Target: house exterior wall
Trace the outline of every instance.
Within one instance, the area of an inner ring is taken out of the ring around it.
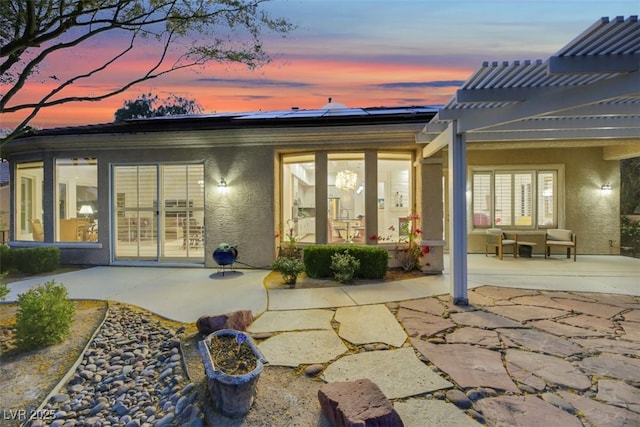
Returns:
[[[610,246],[609,239],[619,243],[620,220],[619,215],[619,195],[620,181],[619,160],[603,160],[603,147],[549,148],[539,149],[477,150],[472,148],[468,152],[468,166],[489,165],[562,165],[564,169],[564,179],[561,183],[563,199],[559,208],[560,218],[559,227],[573,230],[577,235],[578,254],[618,254],[618,249]],[[469,230],[468,251],[472,253],[484,253],[485,230]],[[544,246],[543,231],[522,231],[518,231],[518,239],[537,242],[534,253],[543,254]],[[601,184],[610,183],[613,189],[612,194],[606,195],[601,191]]]

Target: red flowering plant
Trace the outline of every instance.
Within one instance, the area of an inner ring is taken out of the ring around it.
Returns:
[[[422,230],[418,226],[420,218],[418,214],[412,212],[409,216],[406,221],[402,222],[400,226],[400,235],[398,244],[395,247],[395,256],[402,268],[406,271],[410,271],[415,269],[419,269],[420,260],[429,250],[428,246],[422,246],[420,241]],[[378,235],[373,235],[369,239],[380,241],[391,240],[390,236],[386,237],[382,237]],[[395,231],[395,227],[393,226],[389,227],[389,231]]]

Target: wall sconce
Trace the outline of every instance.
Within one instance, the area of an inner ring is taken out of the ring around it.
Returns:
[[[223,178],[222,177],[220,181],[218,184],[218,191],[221,193],[226,193],[228,189],[228,185],[225,179]]]
[[[601,185],[601,190],[603,194],[607,195],[611,193],[612,192],[612,188],[610,184],[608,183]]]

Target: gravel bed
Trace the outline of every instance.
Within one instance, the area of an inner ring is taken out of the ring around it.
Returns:
[[[89,346],[76,370],[64,386],[44,406],[42,414],[48,414],[51,419],[34,421],[31,426],[69,427],[74,426],[163,426],[174,425],[195,427],[204,425],[204,415],[197,399],[196,387],[190,383],[184,370],[179,335],[185,328],[172,329],[157,321],[150,320],[145,314],[123,305],[112,304],[102,327]]]

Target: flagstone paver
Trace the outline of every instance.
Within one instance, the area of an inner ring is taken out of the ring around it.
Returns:
[[[624,329],[624,335],[621,335],[621,338],[627,340],[636,342],[640,342],[640,323],[636,322],[630,322],[623,321],[619,322],[620,326]]]
[[[508,306],[498,306],[485,308],[486,310],[495,314],[522,322],[533,320],[554,318],[567,315],[568,311],[543,307],[514,305],[510,305]]]
[[[565,357],[583,352],[583,348],[566,340],[546,332],[530,329],[498,329],[497,331],[500,336],[508,339],[517,345],[532,351],[541,352],[558,356]]]
[[[640,414],[640,389],[632,386],[622,381],[618,381],[602,379],[598,381],[598,392],[596,398],[602,401],[608,402],[614,405],[629,409]]]
[[[590,351],[596,351],[606,353],[615,353],[623,355],[635,355],[640,354],[640,341],[633,342],[620,339],[602,338],[575,338],[571,340]]]
[[[377,384],[388,399],[404,398],[443,389],[449,388],[454,385],[440,376],[417,358],[413,348],[406,347],[395,350],[363,352],[358,354],[345,356],[334,362],[325,369],[322,378],[325,382],[350,381],[363,378],[367,378]]]
[[[614,322],[608,319],[592,316],[582,314],[569,317],[565,317],[557,321],[579,327],[582,327],[592,329],[603,332],[613,335],[615,334],[615,326]]]
[[[512,377],[517,381],[538,391],[543,391],[546,387],[546,383],[544,380],[530,372],[515,365],[506,361],[506,366],[507,370]]]
[[[578,395],[564,391],[559,391],[560,396],[580,411],[593,427],[628,426],[636,426],[640,425],[640,414],[632,412],[626,409],[606,404]]]
[[[518,393],[519,389],[512,381],[505,369],[499,352],[480,348],[465,344],[455,344],[437,345],[414,338],[410,341],[416,349],[439,369],[445,372],[462,388],[481,387],[486,387]]]
[[[640,381],[640,359],[628,357],[622,355],[612,354],[604,354],[586,358],[580,362],[580,367],[585,373],[597,375],[601,377],[606,377],[634,381]]]
[[[478,309],[472,305],[456,305],[452,303],[450,295],[440,295],[436,297],[440,302],[442,304],[446,307],[448,313],[454,313],[461,312],[474,311]]]
[[[501,426],[536,427],[545,426],[582,427],[582,423],[574,416],[541,399],[534,395],[527,395],[525,396],[502,396],[482,399],[476,402],[476,406],[480,409],[490,425]]]
[[[400,307],[431,314],[433,315],[440,316],[449,311],[449,307],[446,302],[444,302],[437,298],[424,298],[420,299],[400,302],[399,305]],[[465,311],[455,308],[458,306],[453,306],[455,311]]]
[[[493,299],[496,300],[502,300],[538,294],[538,291],[532,290],[513,288],[506,288],[491,286],[487,286],[475,289],[474,288],[474,292]]]
[[[580,294],[586,297],[590,297],[593,301],[625,308],[637,308],[639,303],[633,296],[627,295],[614,294],[588,293],[582,293]]]
[[[271,366],[287,366],[296,367],[302,364],[326,363],[334,359],[347,351],[347,348],[333,330],[322,330],[318,331],[286,332],[274,336],[258,344],[258,347]]]
[[[497,333],[493,330],[487,330],[469,327],[462,327],[452,333],[446,335],[446,342],[452,344],[459,343],[475,345],[492,349],[500,349],[500,340]]]
[[[565,324],[550,320],[540,320],[529,322],[528,325],[558,336],[571,337],[597,337],[606,336],[607,332],[593,330],[574,326]]]
[[[529,295],[531,296],[526,296],[514,298],[511,301],[512,303],[520,305],[536,306],[540,307],[553,308],[562,310],[567,311],[566,305],[557,302],[549,295]]]
[[[270,311],[264,313],[249,326],[248,331],[254,333],[273,332],[302,330],[311,330],[332,329],[331,321],[335,313],[331,310],[314,309],[309,310]]]
[[[457,324],[462,325],[488,329],[503,328],[521,328],[524,326],[520,323],[495,314],[482,311],[472,311],[474,312],[454,313],[450,316]]]
[[[467,415],[453,404],[438,400],[429,400],[412,398],[402,402],[398,402],[394,403],[394,408],[400,416],[405,427],[449,427],[453,426],[460,427],[481,427],[479,423]]]
[[[574,311],[598,317],[606,318],[609,319],[625,310],[624,308],[595,302],[583,301],[576,299],[554,298],[555,301]]]
[[[580,390],[584,390],[590,388],[592,384],[590,379],[576,368],[569,362],[560,358],[553,356],[513,349],[509,349],[506,353],[505,358],[506,361],[542,379],[548,384]]]
[[[640,322],[640,310],[630,310],[632,311],[625,312],[623,315],[624,319],[627,321]]]
[[[472,290],[472,291],[468,292],[468,298],[470,306],[488,307],[496,305],[496,300],[489,297],[476,292]]]
[[[403,325],[410,337],[430,337],[440,332],[456,326],[456,324],[450,320],[442,317],[418,311],[402,308],[401,307],[396,316]]]
[[[407,339],[407,335],[394,316],[385,305],[368,305],[362,306],[338,308],[335,315],[335,320],[340,323],[339,332],[340,337],[354,344],[381,343],[385,343],[397,347],[402,346]]]

